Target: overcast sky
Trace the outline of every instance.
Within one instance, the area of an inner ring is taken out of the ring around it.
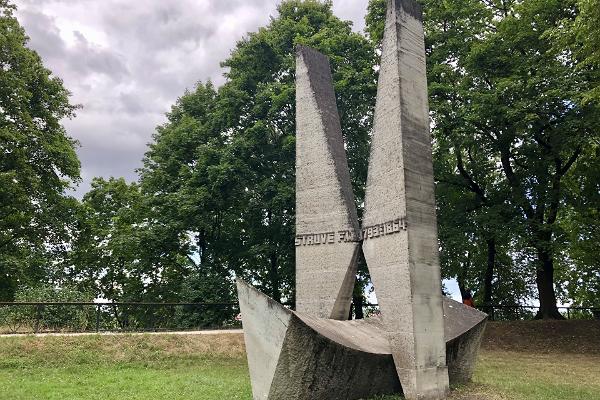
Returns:
[[[237,41],[247,33],[267,24],[270,16],[275,16],[276,0],[14,0],[18,8],[17,16],[30,38],[29,46],[39,53],[47,67],[64,80],[66,87],[73,93],[72,102],[83,106],[75,119],[64,123],[69,134],[81,143],[78,153],[82,164],[82,183],[76,193],[81,197],[89,188],[89,183],[94,176],[122,176],[130,181],[138,179],[134,169],[141,167],[141,160],[155,127],[165,121],[165,113],[186,88],[193,88],[196,82],[210,79],[219,86],[224,81],[219,63],[227,57]],[[354,21],[354,30],[362,30],[368,0],[334,0],[335,13],[343,19]]]

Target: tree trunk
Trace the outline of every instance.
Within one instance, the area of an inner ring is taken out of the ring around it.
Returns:
[[[281,302],[281,297],[279,277],[278,266],[278,258],[276,252],[272,252],[270,256],[269,277],[271,283],[272,291],[271,296],[276,302]]]
[[[363,296],[358,295],[360,296],[353,296],[354,317],[356,319],[364,319],[363,306]]]
[[[198,265],[202,265],[205,260],[206,248],[207,244],[206,243],[206,233],[204,229],[203,229],[199,232],[197,242],[198,248],[198,252],[199,260]]]
[[[487,239],[487,263],[486,270],[484,278],[483,299],[484,305],[484,310],[487,314],[491,312],[491,306],[493,291],[493,280],[495,269],[495,263],[497,250],[496,249],[496,242],[495,238]]]
[[[557,303],[554,285],[554,269],[553,260],[551,255],[547,248],[538,249],[538,266],[536,276],[536,281],[539,294],[540,309],[536,316],[536,319],[555,319],[564,320],[565,318],[560,313],[557,307]]]

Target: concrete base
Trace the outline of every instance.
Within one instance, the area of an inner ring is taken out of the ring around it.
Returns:
[[[253,400],[352,400],[402,392],[390,345],[381,318],[377,317],[362,320],[342,321],[318,318],[289,310],[239,279],[238,290],[253,391]],[[450,384],[465,383],[471,379],[481,339],[487,318],[486,314],[449,299],[444,299],[445,340]]]

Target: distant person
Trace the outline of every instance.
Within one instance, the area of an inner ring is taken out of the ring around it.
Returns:
[[[475,306],[471,290],[467,290],[463,295],[463,304],[474,308]]]

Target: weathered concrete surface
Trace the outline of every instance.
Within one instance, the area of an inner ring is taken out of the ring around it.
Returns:
[[[483,333],[485,329],[487,318],[486,314],[443,296],[444,324],[444,338],[450,382],[453,385],[468,383],[472,378]],[[378,317],[361,320],[343,321],[336,321],[313,318],[301,314],[297,314],[306,324],[319,334],[346,347],[365,352],[391,355],[392,351],[382,319]]]
[[[364,238],[363,249],[375,289],[397,369],[407,399],[445,399],[449,386],[444,339],[443,317],[432,160],[429,124],[423,25],[421,7],[413,0],[388,0],[388,6],[381,61],[372,145],[366,192],[363,226]],[[389,230],[388,222],[397,219],[404,220],[401,231]]]
[[[359,248],[359,227],[349,173],[328,58],[315,50],[300,45],[297,50],[296,85],[296,237],[296,310],[322,318],[346,319],[349,313],[352,291],[354,286]]]
[[[238,281],[238,288],[242,310],[242,317],[253,389],[254,400],[264,399],[273,400],[345,400],[367,398],[380,394],[401,393],[401,388],[386,331],[381,318],[347,321],[323,319],[288,310],[242,281]],[[471,379],[481,335],[485,326],[486,315],[476,310],[444,298],[444,331],[451,381],[454,384],[467,382]]]
[[[240,309],[243,319],[244,337],[254,400],[267,400],[277,365],[279,361],[284,342],[292,317],[292,313],[281,305],[240,280],[237,280],[237,287]]]
[[[474,371],[481,343],[487,320],[487,315],[477,310],[446,298],[444,298],[443,306],[444,308],[444,325],[446,348],[446,360],[448,368],[449,379],[450,385],[464,384],[471,381]]]
[[[373,397],[380,394],[398,393],[401,389],[390,352],[385,350],[387,341],[382,330],[376,323],[357,328],[357,323],[321,319],[290,311],[238,279],[238,293],[242,306],[242,315],[254,400],[349,400]],[[314,329],[318,326],[327,336]],[[285,332],[282,336],[282,326]]]

